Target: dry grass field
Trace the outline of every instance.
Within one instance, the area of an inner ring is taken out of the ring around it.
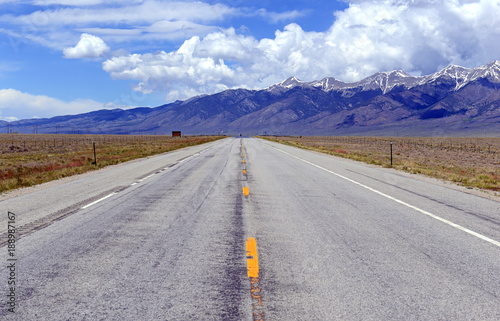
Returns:
[[[421,174],[454,182],[467,187],[491,190],[496,192],[500,190],[500,138],[466,138],[444,137],[305,137],[271,137],[267,136],[263,138],[286,144],[322,152],[386,167],[391,167],[390,147],[392,141],[393,153],[393,168],[416,174]]]
[[[185,147],[204,143],[223,138],[219,136],[189,136],[173,138],[169,136],[130,136],[108,135],[61,135],[39,134],[34,135],[22,134],[0,134],[0,193],[17,188],[30,186],[73,175],[78,174],[127,161],[152,155],[166,152]],[[93,164],[94,159],[93,142],[96,147],[97,164]]]

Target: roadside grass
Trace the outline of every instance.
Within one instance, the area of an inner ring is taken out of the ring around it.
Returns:
[[[214,141],[225,137],[222,136],[186,136],[182,137],[158,136],[84,135],[52,135],[0,134],[0,193],[19,188],[31,186],[74,175],[79,174],[135,159],[142,158],[171,151],[182,148]],[[96,143],[97,164],[93,164],[94,160],[93,142]]]
[[[390,167],[413,174],[420,174],[456,183],[469,188],[476,188],[493,191],[498,195],[500,191],[500,138],[413,137],[291,137],[259,136],[261,138],[288,145],[350,159],[384,167]],[[391,167],[390,146],[393,141],[393,163]]]

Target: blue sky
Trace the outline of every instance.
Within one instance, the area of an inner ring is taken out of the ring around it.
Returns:
[[[136,0],[0,0],[0,120],[12,120],[80,113],[105,108],[129,108],[139,106],[158,106],[178,99],[183,100],[196,95],[213,93],[232,88],[260,89],[294,75],[305,82],[332,76],[344,81],[357,81],[376,72],[400,69],[415,75],[430,74],[450,64],[474,67],[500,58],[500,0],[359,0],[345,1],[323,0],[190,1]]]

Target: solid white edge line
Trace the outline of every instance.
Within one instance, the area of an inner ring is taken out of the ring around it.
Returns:
[[[479,233],[473,231],[462,226],[440,217],[396,198],[372,188],[342,175],[332,171],[313,163],[293,155],[270,145],[268,145],[276,150],[299,160],[313,166],[332,174],[338,177],[348,181],[373,192],[419,212],[435,219],[467,233],[476,237],[499,247],[500,247],[500,242],[492,239]]]
[[[82,207],[81,208],[81,209],[85,209],[95,204],[112,196],[117,193],[112,193],[100,199],[93,202]],[[209,149],[209,148],[206,149],[200,152],[194,154],[190,156],[183,160],[179,161],[173,165],[183,162],[196,156],[199,155]],[[155,175],[157,173],[154,173],[137,181],[137,182],[132,183],[130,186],[136,185],[139,182],[141,182]],[[166,167],[165,170],[169,168],[167,167]]]
[[[150,175],[145,177],[137,181],[140,182],[141,182],[155,175],[156,174],[152,174]]]
[[[82,207],[81,209],[85,209],[91,206],[96,204],[97,203],[102,201],[116,194],[116,192],[115,194],[114,192],[104,197],[93,202]]]

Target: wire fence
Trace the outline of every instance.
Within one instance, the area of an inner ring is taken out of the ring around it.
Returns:
[[[0,153],[17,153],[38,151],[49,150],[47,151],[58,150],[69,150],[90,147],[95,143],[100,146],[113,145],[115,146],[133,144],[144,142],[153,143],[167,143],[180,138],[169,136],[145,135],[77,135],[49,134],[0,134]]]
[[[330,146],[334,145],[343,146],[349,146],[377,150],[387,150],[388,146],[392,143],[395,151],[426,150],[434,150],[486,154],[500,154],[500,138],[494,137],[482,138],[484,137],[364,137],[342,136],[316,137],[301,136],[297,137],[288,137],[300,142],[322,146]]]

